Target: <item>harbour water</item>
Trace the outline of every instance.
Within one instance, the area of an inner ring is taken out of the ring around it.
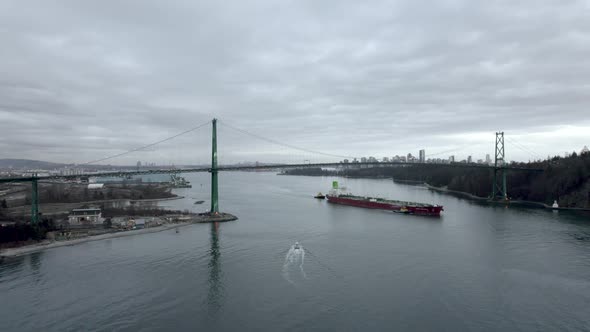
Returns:
[[[445,205],[441,218],[402,215],[390,212],[335,205],[312,198],[317,192],[329,189],[333,178],[281,176],[263,172],[220,172],[220,209],[240,217],[238,221],[219,224],[197,224],[158,233],[99,241],[48,250],[8,260],[0,265],[0,319],[2,331],[140,331],[183,330],[222,331],[249,330],[402,331],[541,331],[590,331],[590,219],[588,215],[498,206],[489,206],[412,186],[395,184],[390,180],[340,179],[353,193]],[[209,174],[186,175],[193,188],[177,190],[185,199],[160,203],[175,209],[201,211],[209,207]],[[202,205],[192,204],[198,200],[206,200]],[[292,247],[297,240],[301,249]]]

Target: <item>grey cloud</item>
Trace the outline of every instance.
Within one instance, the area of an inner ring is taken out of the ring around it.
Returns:
[[[432,153],[458,148],[459,155],[492,153],[495,130],[503,130],[542,155],[561,153],[590,144],[590,121],[586,115],[589,99],[590,8],[585,1],[394,1],[359,2],[355,1],[255,1],[226,5],[211,1],[128,1],[72,2],[5,1],[0,6],[0,129],[2,136],[0,156],[79,162],[96,159],[169,136],[217,116],[232,125],[291,144],[335,154],[388,156],[416,151],[421,147]],[[207,160],[208,134],[206,130],[150,151],[111,162],[132,164],[136,159],[168,163],[194,163]],[[224,162],[283,159],[285,153],[298,154],[220,127],[220,139]],[[554,138],[545,138],[539,133],[555,133],[568,124],[588,131],[588,136],[563,137],[557,146]],[[531,157],[525,152],[512,149],[510,158],[526,160]],[[327,159],[320,156],[306,156],[301,158]]]

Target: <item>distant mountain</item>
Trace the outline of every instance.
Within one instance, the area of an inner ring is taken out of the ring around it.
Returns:
[[[48,162],[44,161],[23,159],[0,159],[0,169],[53,169],[63,167],[67,164],[65,164]]]

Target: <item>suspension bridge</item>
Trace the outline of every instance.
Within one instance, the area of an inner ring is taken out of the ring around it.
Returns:
[[[512,166],[507,164],[505,160],[504,132],[496,132],[494,165],[467,163],[446,163],[442,164],[430,163],[412,163],[397,161],[371,162],[360,161],[355,163],[329,162],[313,163],[309,162],[299,163],[270,163],[250,165],[232,165],[226,166],[218,165],[217,142],[217,118],[211,121],[162,140],[134,149],[108,157],[88,162],[80,165],[89,165],[125,155],[134,152],[144,150],[203,127],[210,123],[212,127],[211,142],[211,161],[210,166],[204,167],[180,168],[167,168],[140,170],[125,170],[97,172],[82,174],[37,176],[0,178],[0,184],[7,183],[31,182],[31,223],[37,223],[39,218],[39,198],[38,185],[39,181],[77,179],[85,177],[124,177],[160,174],[192,173],[205,172],[211,173],[211,204],[209,212],[213,214],[219,214],[219,201],[218,182],[219,172],[228,171],[266,170],[272,169],[279,170],[298,168],[341,167],[381,167],[394,166],[415,167],[432,166],[485,169],[492,171],[494,176],[490,198],[507,200],[507,194],[506,171],[519,171],[536,172],[543,171],[542,169]],[[269,142],[308,152],[334,157],[343,157],[337,155],[329,154],[293,146],[259,136],[228,125],[231,128]]]

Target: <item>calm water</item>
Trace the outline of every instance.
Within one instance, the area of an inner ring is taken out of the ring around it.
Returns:
[[[355,193],[444,204],[446,210],[441,218],[400,215],[389,212],[331,205],[310,197],[329,188],[332,178],[277,176],[271,173],[221,173],[221,209],[239,216],[239,221],[217,225],[202,224],[151,234],[93,242],[49,250],[14,259],[0,265],[0,331],[167,330],[217,331],[244,330],[335,330],[346,331],[391,330],[487,331],[590,330],[590,217],[546,211],[484,206],[410,186],[398,185],[386,180],[341,180]],[[198,211],[207,208],[209,188],[207,174],[187,175],[194,188],[178,190],[186,199],[164,203],[171,207]],[[301,242],[305,255],[300,252],[286,259],[295,240]],[[194,200],[207,200],[204,205],[193,205]]]

